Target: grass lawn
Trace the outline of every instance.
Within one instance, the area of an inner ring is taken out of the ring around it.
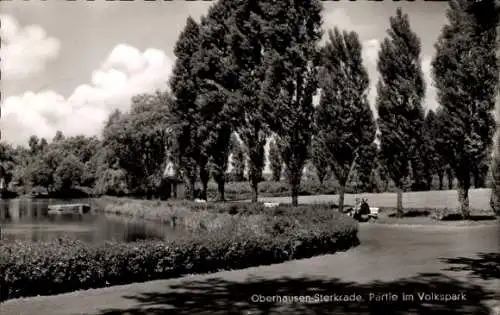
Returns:
[[[458,194],[456,190],[444,190],[440,191],[408,192],[403,194],[403,207],[407,208],[420,209],[424,208],[429,209],[440,209],[445,208],[454,209],[459,206],[458,199]],[[365,193],[361,194],[345,194],[345,205],[353,205],[356,197],[361,197],[367,198],[370,206],[375,207],[390,207],[392,208],[396,206],[396,193]],[[490,208],[489,202],[490,200],[490,189],[471,189],[469,192],[470,205],[471,209],[485,210]],[[317,195],[313,196],[299,196],[299,203],[313,203],[338,202],[338,195]],[[291,203],[291,197],[261,197],[260,200],[266,202]]]

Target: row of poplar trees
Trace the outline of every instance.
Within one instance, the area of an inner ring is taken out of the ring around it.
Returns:
[[[329,31],[326,43],[322,46],[322,5],[320,0],[260,0],[256,1],[218,0],[198,23],[189,17],[175,47],[176,63],[170,84],[174,98],[172,127],[177,161],[188,184],[188,196],[192,197],[196,181],[201,180],[205,197],[211,172],[218,184],[219,198],[224,200],[224,186],[232,133],[238,133],[248,155],[248,176],[253,192],[252,201],[256,202],[265,159],[264,147],[269,137],[273,135],[285,166],[285,173],[290,185],[293,205],[297,205],[302,172],[312,145],[322,154],[341,186],[339,207],[343,205],[344,189],[354,164],[364,148],[373,144],[378,126],[380,133],[379,153],[390,176],[398,188],[398,210],[402,210],[402,189],[416,156],[423,153],[425,111],[422,104],[426,89],[420,58],[421,46],[419,38],[411,29],[408,16],[399,9],[391,19],[386,37],[379,52],[376,106],[379,118],[375,120],[368,101],[370,81],[362,62],[362,46],[357,33],[336,29]],[[468,190],[471,184],[470,167],[482,163],[491,153],[495,123],[493,114],[498,77],[498,65],[496,61],[496,27],[498,23],[498,8],[493,0],[476,1],[456,0],[449,3],[447,24],[443,29],[436,45],[436,54],[432,63],[434,79],[440,106],[436,114],[442,116],[446,157],[459,183],[461,210],[466,217],[469,213]],[[320,90],[320,104],[315,107],[312,100]]]

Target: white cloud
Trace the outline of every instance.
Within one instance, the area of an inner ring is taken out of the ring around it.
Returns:
[[[350,11],[352,16],[353,11],[343,8],[339,8],[338,5],[333,4],[325,2],[324,8],[323,19],[324,21],[323,26],[325,30],[333,30],[336,26],[341,30],[351,31],[355,31],[359,34],[365,33],[371,26],[366,24],[359,21],[354,21],[349,14],[348,11]],[[328,36],[323,36],[324,41]]]
[[[97,70],[93,71],[90,84],[79,85],[67,99],[52,90],[36,93],[29,91],[20,96],[7,97],[3,102],[1,123],[2,131],[2,139],[10,143],[25,144],[30,135],[34,134],[51,139],[57,130],[62,130],[64,134],[69,136],[78,134],[97,135],[101,130],[103,123],[114,109],[129,110],[132,96],[139,94],[167,88],[166,82],[171,72],[172,63],[162,50],[150,48],[141,53],[137,48],[124,44],[120,44],[115,47]]]
[[[33,74],[41,72],[44,70],[47,63],[57,58],[60,48],[60,44],[59,40],[53,37],[49,37],[44,29],[38,25],[29,25],[25,27],[21,27],[16,19],[9,15],[0,15],[1,28],[0,29],[0,34],[2,45],[0,52],[2,79],[8,79],[6,80],[25,78]]]

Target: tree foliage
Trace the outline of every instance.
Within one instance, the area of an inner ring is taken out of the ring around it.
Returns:
[[[280,151],[275,139],[270,140],[269,151],[269,159],[270,167],[272,172],[273,180],[277,182],[279,182],[281,178],[281,176],[283,169],[283,162]]]
[[[320,184],[323,184],[325,180],[328,176],[330,171],[328,158],[326,156],[322,151],[322,144],[316,136],[318,130],[315,130],[315,133],[312,138],[311,143],[310,156],[311,162],[314,168],[315,172]]]
[[[355,161],[354,169],[356,174],[353,181],[355,182],[358,192],[373,192],[377,189],[376,172],[378,149],[376,144],[372,142],[372,143],[360,147],[358,155]]]

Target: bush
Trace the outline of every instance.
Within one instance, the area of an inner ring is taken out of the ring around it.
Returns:
[[[99,200],[100,204],[107,203],[107,211],[121,209],[119,213],[131,215],[134,207],[143,206],[136,209],[138,215],[146,218],[172,222],[174,217],[190,231],[185,236],[166,241],[151,240],[128,243],[108,242],[101,244],[88,244],[80,241],[68,240],[35,243],[29,242],[0,243],[0,300],[26,296],[53,294],[83,289],[94,288],[158,279],[177,277],[190,273],[214,272],[223,269],[233,269],[275,263],[343,250],[358,244],[357,235],[357,225],[351,218],[331,210],[329,205],[302,206],[297,208],[285,207],[269,209],[259,205],[242,204],[235,211],[232,205],[206,205],[182,203],[165,208],[164,203],[139,201],[133,204],[128,200]]]

